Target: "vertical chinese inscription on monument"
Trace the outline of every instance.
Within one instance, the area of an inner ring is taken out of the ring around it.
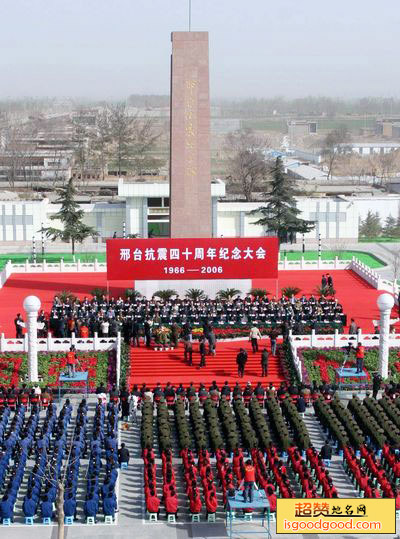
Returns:
[[[195,79],[189,79],[185,81],[184,107],[185,137],[185,176],[197,176],[197,109],[196,105],[197,101],[198,81]]]
[[[208,32],[172,32],[171,79],[171,139],[170,162],[170,233],[173,238],[195,237],[210,238],[212,233],[211,179],[210,164],[210,113],[208,59]]]

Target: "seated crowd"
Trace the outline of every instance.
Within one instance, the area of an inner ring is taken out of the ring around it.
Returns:
[[[130,395],[135,397],[139,405],[146,399],[157,404],[164,399],[168,406],[172,406],[178,398],[184,399],[188,402],[198,399],[200,403],[204,403],[208,398],[217,403],[222,399],[230,401],[230,400],[243,399],[246,406],[254,396],[258,400],[260,404],[267,398],[271,398],[275,396],[279,399],[282,400],[290,396],[297,404],[301,413],[305,412],[302,408],[303,404],[307,405],[316,399],[322,393],[328,401],[335,393],[337,387],[324,383],[319,386],[314,382],[312,385],[306,384],[299,384],[282,382],[277,388],[271,383],[263,386],[261,381],[254,385],[249,381],[243,386],[237,381],[233,387],[227,381],[219,387],[215,380],[207,389],[206,384],[200,383],[197,389],[193,381],[185,388],[182,382],[177,388],[168,381],[164,388],[159,381],[155,387],[151,388],[144,383],[140,388],[136,385],[133,386]]]
[[[3,406],[7,406],[11,410],[15,410],[19,404],[26,408],[29,406],[34,407],[47,408],[52,401],[53,397],[51,388],[46,387],[42,390],[38,384],[31,388],[28,388],[26,384],[23,384],[21,388],[17,388],[13,385],[8,388],[0,386],[0,410]]]
[[[299,298],[253,298],[249,296],[242,298],[238,297],[232,300],[208,299],[195,301],[188,299],[172,299],[164,301],[156,298],[147,299],[143,297],[134,299],[126,298],[89,298],[61,301],[56,295],[51,311],[48,316],[42,309],[37,320],[41,323],[41,336],[45,336],[49,330],[56,337],[66,337],[72,334],[82,337],[93,336],[96,332],[101,336],[115,336],[120,330],[128,340],[162,325],[169,326],[176,324],[180,326],[188,325],[201,326],[205,321],[220,327],[232,325],[251,326],[255,324],[269,328],[285,324],[301,333],[304,326],[331,323],[346,325],[346,317],[338,300],[303,296]]]
[[[113,520],[116,509],[116,495],[115,488],[120,462],[129,460],[129,453],[122,447],[118,450],[118,406],[111,402],[106,406],[99,401],[96,407],[91,434],[88,428],[89,423],[88,406],[84,398],[78,406],[72,438],[67,439],[68,427],[72,418],[73,409],[68,398],[58,414],[56,405],[50,402],[45,405],[46,413],[43,423],[39,420],[40,408],[44,401],[33,401],[29,398],[25,405],[20,402],[22,393],[16,396],[16,407],[9,406],[7,399],[0,408],[0,484],[4,485],[4,491],[0,503],[0,519],[4,525],[13,522],[15,504],[25,473],[28,472],[27,491],[23,499],[22,509],[27,524],[32,524],[34,518],[42,518],[44,523],[49,523],[54,519],[60,480],[64,483],[63,509],[66,522],[71,523],[77,518],[78,510],[76,497],[82,461],[89,451],[89,464],[86,475],[87,479],[86,499],[83,505],[83,517],[95,520],[99,512]],[[27,459],[34,459],[33,468],[28,467]],[[30,406],[30,416],[25,415]],[[106,418],[106,407],[109,413]]]
[[[284,497],[297,497],[288,475],[288,468],[291,468],[297,480],[301,495],[308,498],[322,497],[337,497],[337,492],[325,466],[326,452],[319,453],[309,443],[306,451],[297,447],[294,439],[288,443],[287,454],[264,432],[269,430],[257,399],[251,399],[251,406],[259,415],[245,412],[244,403],[241,398],[241,393],[237,393],[233,408],[220,391],[218,399],[213,400],[209,394],[203,403],[204,414],[200,413],[198,399],[183,392],[177,395],[173,407],[177,431],[179,454],[182,460],[182,468],[190,514],[199,518],[204,506],[206,520],[213,520],[218,509],[226,508],[230,497],[234,497],[236,491],[242,489],[251,502],[253,498],[253,487],[262,490],[268,500],[271,512],[275,513],[277,495]],[[176,494],[176,477],[172,462],[172,442],[166,401],[163,396],[153,401],[146,392],[143,396],[143,417],[141,430],[142,452],[144,464],[144,482],[146,506],[149,513],[160,515],[160,505],[162,501],[168,520],[172,516],[177,519],[179,507]],[[156,405],[159,449],[163,465],[163,484],[161,500],[157,493],[156,468],[156,457],[153,447],[153,406]],[[187,397],[190,403],[189,416],[185,415],[185,401]],[[278,410],[277,430],[283,418],[282,413]],[[276,392],[272,392],[268,397],[279,403]],[[195,442],[194,450],[189,430],[190,424]],[[243,444],[240,448],[237,426],[240,430]],[[218,495],[218,485],[222,491],[222,505]],[[243,512],[252,513],[250,504]],[[296,411],[298,425],[303,421]],[[210,391],[218,391],[214,384]],[[254,484],[247,493],[249,483]],[[294,437],[300,434],[294,429]],[[251,458],[244,457],[246,451]],[[224,396],[229,396],[226,388]]]

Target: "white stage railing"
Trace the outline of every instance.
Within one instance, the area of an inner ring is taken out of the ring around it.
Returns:
[[[118,337],[99,337],[96,333],[93,338],[82,338],[73,336],[66,338],[58,338],[49,336],[37,339],[39,352],[67,352],[70,348],[73,344],[78,351],[103,351],[117,348],[117,353],[120,340]],[[3,333],[0,336],[0,352],[28,352],[28,341],[27,334],[21,339],[12,338],[8,340]]]
[[[289,260],[285,257],[279,261],[278,270],[313,270],[320,269],[324,270],[347,269],[350,267],[352,260],[342,260],[336,257],[332,260],[324,260],[320,258],[316,260],[308,260],[303,257],[299,260]]]
[[[52,273],[85,272],[107,272],[107,266],[105,262],[99,262],[97,259],[92,262],[82,262],[79,260],[76,262],[65,262],[61,259],[58,263],[52,262],[52,263],[44,261],[36,264],[32,263],[27,260],[23,263],[14,263],[9,260],[0,275],[0,288],[4,285],[9,276],[14,273]]]
[[[320,270],[351,269],[375,288],[398,293],[399,287],[390,281],[383,279],[377,272],[354,257],[352,260],[341,260],[337,257],[332,260],[308,260],[303,257],[299,260],[295,261],[285,257],[279,261],[278,269],[282,271],[289,270]],[[23,263],[14,263],[9,260],[0,275],[0,289],[12,273],[54,273],[77,272],[107,272],[107,266],[105,262],[99,262],[97,259],[92,262],[65,262],[62,260],[56,263],[43,262],[34,264],[27,260]]]

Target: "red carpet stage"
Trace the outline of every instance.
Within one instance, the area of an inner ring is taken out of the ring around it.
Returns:
[[[183,346],[171,351],[156,351],[140,347],[131,348],[131,359],[129,385],[147,383],[152,387],[159,381],[164,384],[168,381],[174,384],[183,383],[186,388],[193,380],[196,387],[202,382],[209,386],[214,379],[220,386],[226,380],[233,384],[239,380],[243,386],[249,379],[253,384],[261,380],[263,384],[271,382],[276,385],[285,380],[285,378],[280,359],[275,356],[270,356],[268,367],[268,377],[261,378],[261,351],[264,346],[269,349],[269,339],[263,339],[259,344],[259,353],[253,354],[250,343],[246,341],[229,342],[217,341],[217,356],[206,356],[206,367],[199,368],[200,358],[197,342],[193,347],[193,363],[191,367],[184,361]],[[248,360],[246,365],[244,377],[239,379],[237,373],[236,356],[240,347],[246,348],[248,355]]]
[[[227,379],[233,382],[238,380],[235,360],[238,348],[244,346],[249,349],[249,341],[229,342],[218,341],[218,352],[216,357],[209,356],[206,369],[196,369],[199,362],[198,352],[194,354],[194,367],[184,365],[182,349],[171,352],[159,352],[133,349],[131,360],[131,383],[141,383],[145,381],[152,384],[158,381],[184,382],[184,383],[205,381],[208,385],[214,378],[220,382]],[[106,273],[49,273],[47,274],[16,274],[11,276],[0,291],[0,330],[8,337],[15,337],[14,318],[17,312],[21,312],[25,318],[22,305],[24,298],[31,293],[40,297],[45,312],[49,312],[54,295],[64,289],[69,290],[80,298],[90,295],[90,291],[97,287],[107,288]],[[349,322],[353,317],[364,332],[373,332],[372,320],[380,318],[376,302],[377,297],[380,293],[351,271],[345,270],[330,271],[333,277],[338,299],[342,303]],[[282,271],[279,275],[278,290],[286,286],[298,286],[305,295],[312,294],[320,282],[323,271]],[[260,354],[254,357],[250,351],[246,374],[242,382],[260,380],[277,382],[283,379],[283,372],[278,364],[279,359],[271,359],[268,379],[260,379]],[[118,297],[127,288],[132,288],[134,283],[126,281],[112,281],[109,288],[110,296]],[[262,280],[258,279],[253,281],[253,286],[266,288],[273,296],[276,290],[276,280]],[[395,318],[397,313],[392,313]]]
[[[50,309],[54,295],[64,289],[69,290],[80,298],[90,295],[90,291],[97,287],[107,288],[106,273],[48,273],[46,274],[18,274],[12,275],[0,291],[0,332],[5,333],[7,337],[15,337],[15,331],[13,320],[17,312],[21,312],[25,318],[22,305],[24,298],[31,293],[39,297],[46,312]],[[364,332],[373,332],[372,320],[380,318],[376,302],[377,297],[380,293],[350,270],[338,270],[329,272],[333,277],[338,299],[343,304],[344,310],[348,317],[348,322],[353,317]],[[287,286],[296,286],[302,289],[302,293],[310,295],[320,283],[323,271],[280,271],[279,276],[278,290]],[[124,292],[125,288],[132,288],[134,284],[130,281],[110,281],[110,296],[116,297]],[[265,288],[274,296],[276,288],[275,280],[262,280],[258,279],[253,281],[253,286]]]

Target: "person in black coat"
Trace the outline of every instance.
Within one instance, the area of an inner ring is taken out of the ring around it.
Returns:
[[[379,373],[374,373],[373,378],[373,392],[372,394],[374,399],[377,399],[377,396],[381,386],[382,378]]]
[[[203,336],[200,340],[199,344],[200,360],[200,367],[205,367],[206,365],[206,348],[205,339]]]
[[[268,361],[269,357],[268,350],[265,348],[264,348],[261,354],[261,363],[262,373],[262,377],[264,377],[268,375]]]
[[[326,288],[328,283],[327,279],[325,275],[322,275],[321,280],[321,288],[324,289]]]
[[[327,439],[322,447],[320,453],[321,458],[324,460],[331,460],[332,456],[332,449],[328,441]]]
[[[300,395],[297,400],[296,407],[297,405],[297,411],[302,414],[305,413],[306,409],[306,402],[304,398]]]
[[[144,327],[145,339],[146,343],[146,347],[150,347],[151,345],[151,330],[152,324],[150,320],[148,318],[145,322]]]
[[[127,387],[123,386],[120,391],[119,395],[121,408],[121,414],[122,420],[128,420],[129,418],[129,393],[126,388]]]
[[[126,444],[122,443],[120,448],[118,451],[118,459],[120,466],[121,464],[122,463],[129,463],[130,456],[129,451],[125,446],[125,445]]]
[[[137,321],[133,321],[131,325],[130,332],[130,337],[132,340],[132,345],[135,346],[140,347],[140,327]]]
[[[237,355],[236,362],[238,366],[238,374],[239,378],[244,376],[244,371],[245,367],[248,357],[247,353],[243,348],[239,348],[241,349]]]

